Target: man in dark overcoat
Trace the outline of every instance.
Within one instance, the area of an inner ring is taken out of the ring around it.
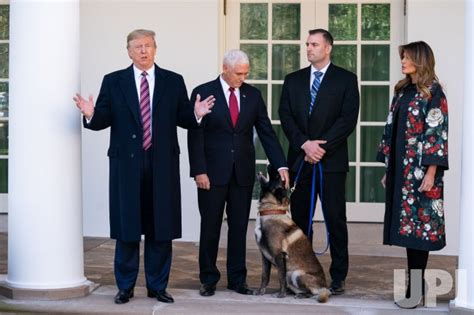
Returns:
[[[108,150],[110,169],[109,185],[111,238],[116,239],[114,269],[117,285],[119,290],[114,300],[118,304],[127,303],[133,296],[139,268],[139,247],[141,235],[145,235],[145,250],[144,255],[146,282],[148,297],[156,298],[161,302],[172,303],[173,299],[166,289],[170,272],[172,248],[171,239],[181,238],[181,205],[179,159],[180,150],[177,138],[177,126],[185,128],[197,128],[202,117],[211,111],[214,100],[212,96],[202,101],[198,96],[194,108],[189,101],[184,81],[181,75],[158,67],[154,62],[156,51],[155,32],[147,30],[135,30],[128,35],[127,40],[128,55],[134,63],[127,68],[105,75],[95,107],[92,95],[87,100],[78,94],[74,97],[77,107],[82,111],[84,127],[93,130],[100,130],[110,127],[110,146]]]

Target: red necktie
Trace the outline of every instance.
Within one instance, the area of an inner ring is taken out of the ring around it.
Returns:
[[[234,90],[236,90],[232,87],[229,88],[230,93],[229,102],[229,108],[233,127],[235,127],[238,119],[239,113],[239,111],[237,99],[235,93],[234,95]]]
[[[143,128],[143,142],[142,146],[144,150],[150,149],[151,145],[151,115],[150,100],[149,87],[148,82],[146,78],[147,73],[145,71],[140,75],[142,75],[140,89],[140,108],[142,120]]]

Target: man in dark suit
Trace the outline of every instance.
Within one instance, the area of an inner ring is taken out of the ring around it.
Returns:
[[[287,188],[290,182],[284,154],[269,120],[265,104],[258,89],[244,82],[249,72],[249,61],[247,55],[239,50],[231,50],[225,54],[223,62],[223,72],[218,78],[195,88],[190,99],[195,100],[198,95],[204,96],[215,95],[216,104],[211,115],[204,117],[202,128],[188,131],[188,141],[191,176],[195,178],[198,189],[198,201],[201,220],[199,260],[201,288],[199,293],[203,296],[210,296],[215,293],[216,285],[220,278],[220,273],[216,265],[220,232],[225,206],[228,222],[227,277],[228,288],[242,294],[254,294],[246,285],[246,238],[253,186],[256,175],[255,168],[254,127],[271,163],[278,171]]]
[[[347,139],[356,126],[359,108],[359,95],[356,75],[332,64],[330,58],[333,42],[332,34],[322,29],[310,30],[306,43],[308,60],[311,66],[287,75],[283,84],[279,113],[283,129],[289,141],[288,163],[293,184],[300,165],[304,163],[295,191],[291,196],[291,211],[293,220],[304,232],[308,233],[310,211],[313,164],[322,163],[323,175],[323,187],[319,187],[319,179],[317,180],[316,191],[322,190],[322,202],[326,222],[328,227],[331,256],[332,260],[330,270],[332,280],[331,287],[333,294],[342,294],[345,289],[345,280],[348,269],[348,241],[346,217],[345,190],[346,175],[349,169]]]
[[[93,130],[100,130],[110,127],[110,146],[108,150],[110,165],[110,181],[109,185],[111,238],[116,239],[114,269],[117,285],[119,290],[114,299],[117,304],[127,303],[134,294],[134,288],[139,268],[139,246],[142,234],[145,235],[145,267],[147,295],[165,303],[173,303],[173,298],[166,291],[170,271],[172,247],[171,240],[181,237],[181,206],[179,160],[179,147],[177,137],[177,126],[188,128],[198,127],[198,121],[209,112],[214,100],[212,96],[203,101],[197,96],[194,108],[190,104],[183,78],[178,74],[158,67],[154,62],[156,51],[155,32],[146,30],[135,30],[128,35],[127,40],[128,53],[133,63],[130,67],[109,74],[104,77],[95,108],[92,96],[87,100],[78,94],[73,98],[84,117],[84,127]]]

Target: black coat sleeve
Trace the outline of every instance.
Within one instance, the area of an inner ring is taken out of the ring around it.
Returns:
[[[264,101],[259,91],[258,92],[258,101],[257,105],[258,109],[258,113],[257,118],[254,125],[260,140],[262,144],[266,154],[271,164],[277,169],[283,167],[287,167],[285,156],[282,149],[275,132],[272,127],[271,122],[268,115]]]
[[[95,105],[93,117],[88,124],[84,116],[83,119],[83,124],[85,128],[93,130],[101,130],[110,127],[112,122],[112,111],[110,83],[111,79],[110,75],[106,75],[103,79],[99,94]]]
[[[188,146],[188,152],[190,167],[190,176],[194,177],[198,175],[207,173],[206,161],[205,157],[204,144],[204,128],[198,128],[196,129],[189,129],[187,134]],[[194,104],[196,97],[198,93],[197,89],[193,89],[191,97],[191,103]],[[205,119],[204,117],[202,122],[203,124]]]
[[[301,146],[309,139],[307,135],[303,132],[301,130],[295,118],[297,115],[293,111],[290,95],[291,85],[291,79],[287,76],[284,81],[282,89],[279,111],[279,114],[282,127],[286,135],[293,150],[297,151],[301,150]]]
[[[188,96],[186,87],[182,76],[178,75],[177,77],[178,99],[177,103],[178,105],[177,126],[187,129],[198,128],[199,126],[196,117],[194,113],[194,101],[190,103]]]

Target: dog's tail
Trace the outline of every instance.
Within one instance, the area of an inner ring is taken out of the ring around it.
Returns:
[[[327,302],[331,293],[327,288],[320,288],[318,291],[317,295],[316,293],[316,298],[319,303],[323,303]]]

